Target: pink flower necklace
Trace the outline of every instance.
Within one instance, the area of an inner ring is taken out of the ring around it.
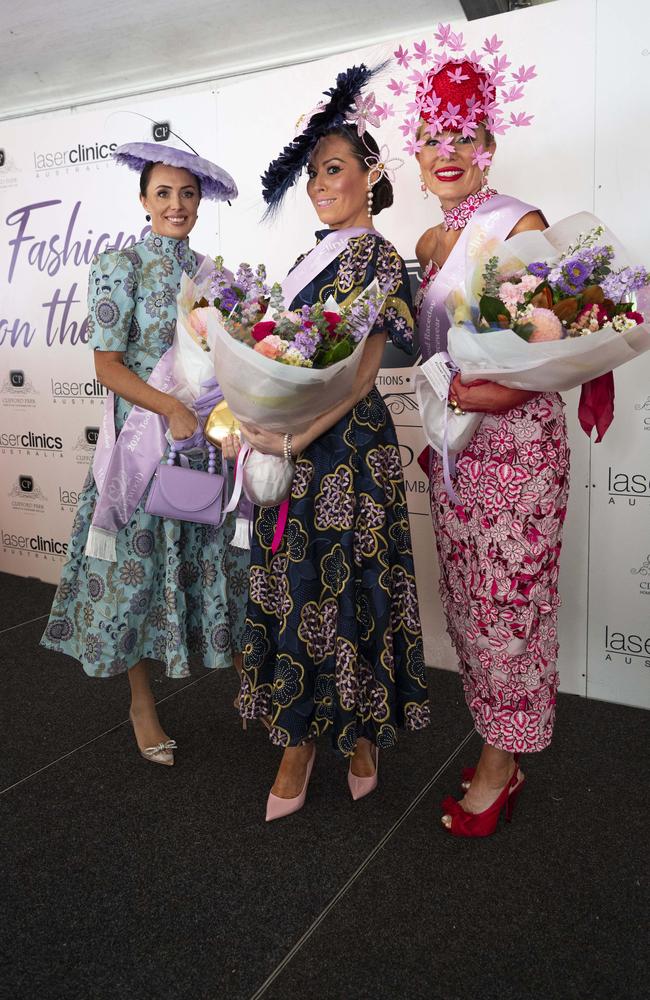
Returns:
[[[449,211],[443,209],[444,219],[443,223],[445,231],[454,230],[460,230],[465,227],[479,206],[497,194],[497,190],[486,187],[481,189],[476,193],[470,195]]]

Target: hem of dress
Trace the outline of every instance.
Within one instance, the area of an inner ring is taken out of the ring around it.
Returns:
[[[287,742],[282,741],[280,737],[274,734],[275,727],[272,722],[269,729],[268,738],[272,744],[282,749],[293,748],[305,745],[323,737],[329,736],[332,747],[337,756],[347,759],[352,757],[356,751],[357,741],[351,751],[343,751],[338,744],[338,740],[331,721],[324,720],[323,728],[315,732],[311,727],[311,722],[307,724],[307,732],[302,736],[292,738]],[[396,733],[400,730],[405,733],[420,732],[429,726],[431,722],[428,701],[426,705],[420,706],[423,712],[422,717],[415,719],[406,719],[400,724],[393,724]],[[244,721],[258,721],[262,718],[272,718],[272,711],[268,708],[265,712],[263,705],[240,709],[239,714]],[[357,739],[364,738],[383,751],[390,749],[397,745],[397,738],[390,744],[376,742],[377,733],[372,737],[363,731],[365,727],[362,722],[358,727],[361,731]],[[370,725],[379,726],[385,724],[374,721]]]
[[[184,672],[173,671],[169,673],[167,661],[152,653],[141,652],[134,658],[122,658],[125,662],[117,669],[107,670],[97,673],[93,668],[97,665],[89,663],[82,657],[51,642],[44,635],[38,643],[41,647],[60,654],[68,656],[78,662],[82,667],[86,676],[92,679],[106,680],[126,673],[144,659],[153,660],[164,668],[165,676],[171,680],[182,680],[191,677],[190,663],[195,662],[204,669],[213,670],[228,669],[234,667],[233,654],[238,651],[231,649],[230,660],[217,663],[207,663],[203,660],[199,663],[196,654],[190,654]]]
[[[543,739],[539,740],[534,746],[527,745],[519,749],[510,745],[502,745],[507,741],[491,736],[488,737],[485,727],[480,726],[474,718],[474,727],[477,733],[486,744],[507,753],[528,754],[538,753],[548,749],[552,741],[553,732]]]

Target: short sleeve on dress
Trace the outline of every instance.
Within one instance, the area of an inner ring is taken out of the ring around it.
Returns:
[[[138,284],[138,272],[141,265],[140,259],[135,251],[107,251],[96,256],[90,268],[88,295],[88,345],[92,350],[126,352],[132,325]]]
[[[410,354],[413,350],[413,333],[414,325],[412,301],[409,278],[405,263],[392,245],[383,239],[379,242],[376,263],[376,277],[382,290],[389,290],[380,316],[371,332],[386,332],[395,346]]]

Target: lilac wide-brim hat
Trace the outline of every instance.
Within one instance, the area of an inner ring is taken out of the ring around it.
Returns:
[[[163,144],[148,142],[131,142],[120,146],[112,153],[115,159],[131,169],[140,172],[149,163],[161,163],[169,166],[188,170],[200,180],[202,197],[218,201],[230,201],[238,196],[238,190],[234,180],[228,172],[214,163],[191,152]]]

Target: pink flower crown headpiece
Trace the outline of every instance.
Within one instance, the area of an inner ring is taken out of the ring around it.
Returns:
[[[412,52],[400,46],[394,54],[401,72],[387,84],[394,98],[410,93],[411,101],[406,105],[404,121],[399,127],[406,140],[405,151],[413,155],[421,149],[425,140],[417,137],[421,122],[425,122],[426,130],[432,137],[444,132],[455,132],[473,140],[480,124],[484,124],[491,133],[501,136],[511,127],[530,126],[533,115],[511,112],[508,119],[506,106],[522,99],[526,84],[536,76],[535,65],[507,73],[511,63],[505,53],[498,54],[504,43],[495,35],[485,39],[481,52],[466,53],[463,34],[453,32],[450,25],[439,24],[434,36],[439,51],[435,56],[425,40],[414,43]],[[385,103],[376,105],[376,113],[383,118],[392,117],[395,112],[392,104]],[[485,67],[482,62],[489,56],[491,60]]]

